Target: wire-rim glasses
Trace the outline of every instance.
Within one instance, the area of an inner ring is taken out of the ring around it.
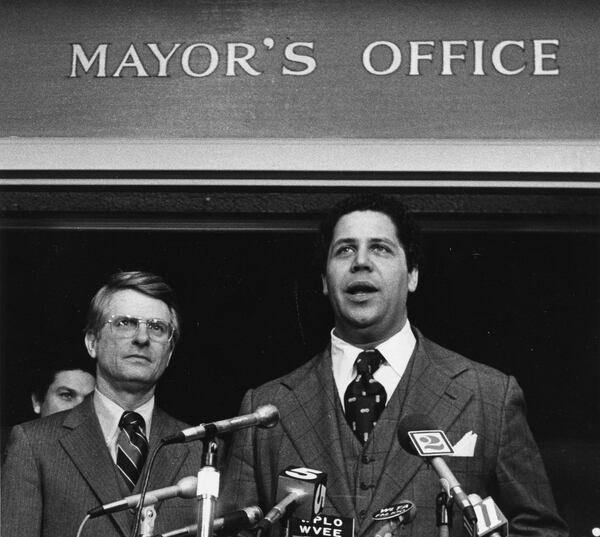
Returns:
[[[160,343],[167,343],[172,339],[174,332],[174,328],[169,322],[155,318],[145,319],[133,316],[116,314],[111,316],[104,324],[109,324],[112,334],[117,338],[129,338],[135,336],[139,329],[141,324],[145,324],[148,337],[153,341]]]

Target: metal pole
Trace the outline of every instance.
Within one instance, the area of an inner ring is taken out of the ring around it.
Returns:
[[[203,453],[204,465],[198,472],[197,497],[198,501],[197,520],[197,537],[212,537],[216,504],[219,493],[219,485],[220,477],[219,473],[214,465],[215,457],[218,445],[215,440],[204,440],[204,449]]]

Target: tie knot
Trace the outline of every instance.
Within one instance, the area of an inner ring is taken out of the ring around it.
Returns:
[[[139,414],[133,411],[125,411],[122,415],[120,419],[119,426],[122,429],[128,430],[135,429],[140,431],[145,432],[145,421],[143,417]]]
[[[380,366],[384,359],[380,352],[376,349],[369,349],[362,352],[357,356],[356,363],[357,372],[361,374],[369,374],[373,375],[377,370]]]

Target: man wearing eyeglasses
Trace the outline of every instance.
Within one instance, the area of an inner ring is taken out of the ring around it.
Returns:
[[[91,300],[85,332],[85,344],[89,354],[96,362],[96,389],[77,408],[14,427],[2,476],[2,535],[14,535],[56,537],[75,536],[88,510],[100,504],[109,503],[139,492],[145,463],[162,438],[173,434],[188,426],[163,412],[155,404],[155,387],[168,365],[180,332],[178,313],[174,293],[161,277],[145,272],[120,272],[112,276]],[[196,474],[201,465],[201,449],[190,444],[170,446],[159,451],[149,482],[149,490],[171,486],[184,477]],[[195,518],[195,501],[173,499],[156,506],[155,534],[194,523]],[[89,520],[82,535],[129,536],[133,523],[133,513],[122,511]]]

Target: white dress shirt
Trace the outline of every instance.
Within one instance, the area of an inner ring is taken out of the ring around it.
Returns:
[[[391,337],[376,347],[385,359],[373,376],[385,388],[387,396],[386,405],[400,381],[416,345],[416,339],[407,321],[402,329]],[[331,351],[333,374],[340,400],[344,408],[344,395],[347,388],[356,375],[355,361],[359,354],[364,350],[349,343],[336,336],[332,329],[331,336]]]
[[[93,401],[96,414],[99,420],[105,441],[114,462],[116,463],[117,451],[117,442],[120,431],[119,424],[122,415],[125,410],[102,393],[96,388],[93,397]],[[150,434],[151,422],[155,401],[154,395],[152,398],[139,407],[134,410],[144,418],[146,427],[146,437],[149,439]]]

